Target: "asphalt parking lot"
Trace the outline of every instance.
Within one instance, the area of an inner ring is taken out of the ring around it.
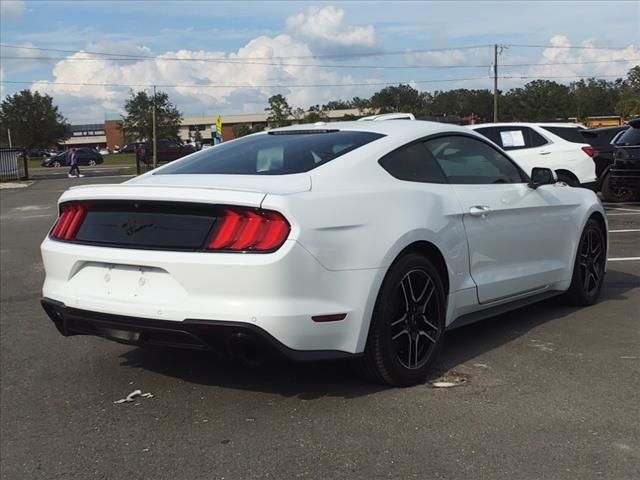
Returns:
[[[640,475],[640,203],[607,205],[611,241],[609,270],[601,302],[591,308],[573,309],[551,300],[450,332],[437,370],[468,379],[462,386],[442,389],[424,385],[406,389],[384,389],[361,382],[344,363],[305,364],[274,363],[254,369],[237,366],[202,353],[176,350],[144,350],[90,337],[63,338],[39,307],[40,289],[44,275],[38,247],[55,217],[55,200],[71,184],[123,181],[118,177],[98,178],[41,180],[27,188],[0,190],[1,238],[0,401],[1,405],[0,477],[8,479],[214,479],[295,478],[597,479],[636,480]],[[154,395],[125,405],[113,403],[136,388]]]

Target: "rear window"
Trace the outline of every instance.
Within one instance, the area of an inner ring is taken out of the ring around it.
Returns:
[[[569,142],[576,143],[582,143],[580,144],[588,143],[585,139],[581,132],[584,130],[574,127],[562,127],[544,126],[540,127],[548,131]]]
[[[251,175],[281,175],[307,172],[375,140],[384,136],[377,133],[356,131],[318,130],[308,131],[304,130],[290,131],[273,132],[246,137],[221,144],[213,148],[203,150],[188,157],[161,170],[156,174],[228,174]]]
[[[640,146],[640,128],[628,128],[620,137],[615,140],[615,145],[622,146]]]

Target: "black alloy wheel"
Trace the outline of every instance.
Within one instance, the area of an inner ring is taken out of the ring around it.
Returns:
[[[364,356],[359,360],[361,369],[368,378],[379,383],[395,386],[408,386],[424,381],[441,347],[445,328],[445,291],[438,271],[428,259],[417,253],[408,253],[397,260],[389,270],[378,295],[372,318]]]
[[[600,224],[594,219],[590,217],[583,231],[578,246],[571,285],[566,295],[567,300],[572,304],[581,306],[594,304],[597,300],[602,289],[604,280],[607,248],[605,234]]]
[[[439,315],[439,307],[436,294],[434,295],[436,287],[429,273],[421,269],[408,271],[397,286],[394,304],[394,309],[396,320],[391,321],[391,336],[398,361],[407,369],[419,369],[425,364],[437,342],[441,329],[431,320]]]

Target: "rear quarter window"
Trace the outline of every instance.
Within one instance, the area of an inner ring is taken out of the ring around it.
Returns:
[[[615,141],[615,145],[620,146],[640,146],[640,128],[629,128]]]
[[[161,170],[156,174],[225,174],[248,175],[280,175],[307,172],[384,136],[378,133],[357,131],[323,130],[299,131],[277,131],[265,134],[254,135],[227,142],[194,154]]]
[[[569,142],[574,143],[582,143],[580,144],[588,143],[585,139],[581,132],[583,130],[578,128],[572,127],[556,127],[544,126],[540,128],[548,131]]]

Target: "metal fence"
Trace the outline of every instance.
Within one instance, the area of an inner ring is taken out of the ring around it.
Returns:
[[[27,153],[24,149],[16,148],[7,148],[5,149],[0,149],[0,181],[12,181],[25,180],[29,178],[28,169],[28,158]]]

